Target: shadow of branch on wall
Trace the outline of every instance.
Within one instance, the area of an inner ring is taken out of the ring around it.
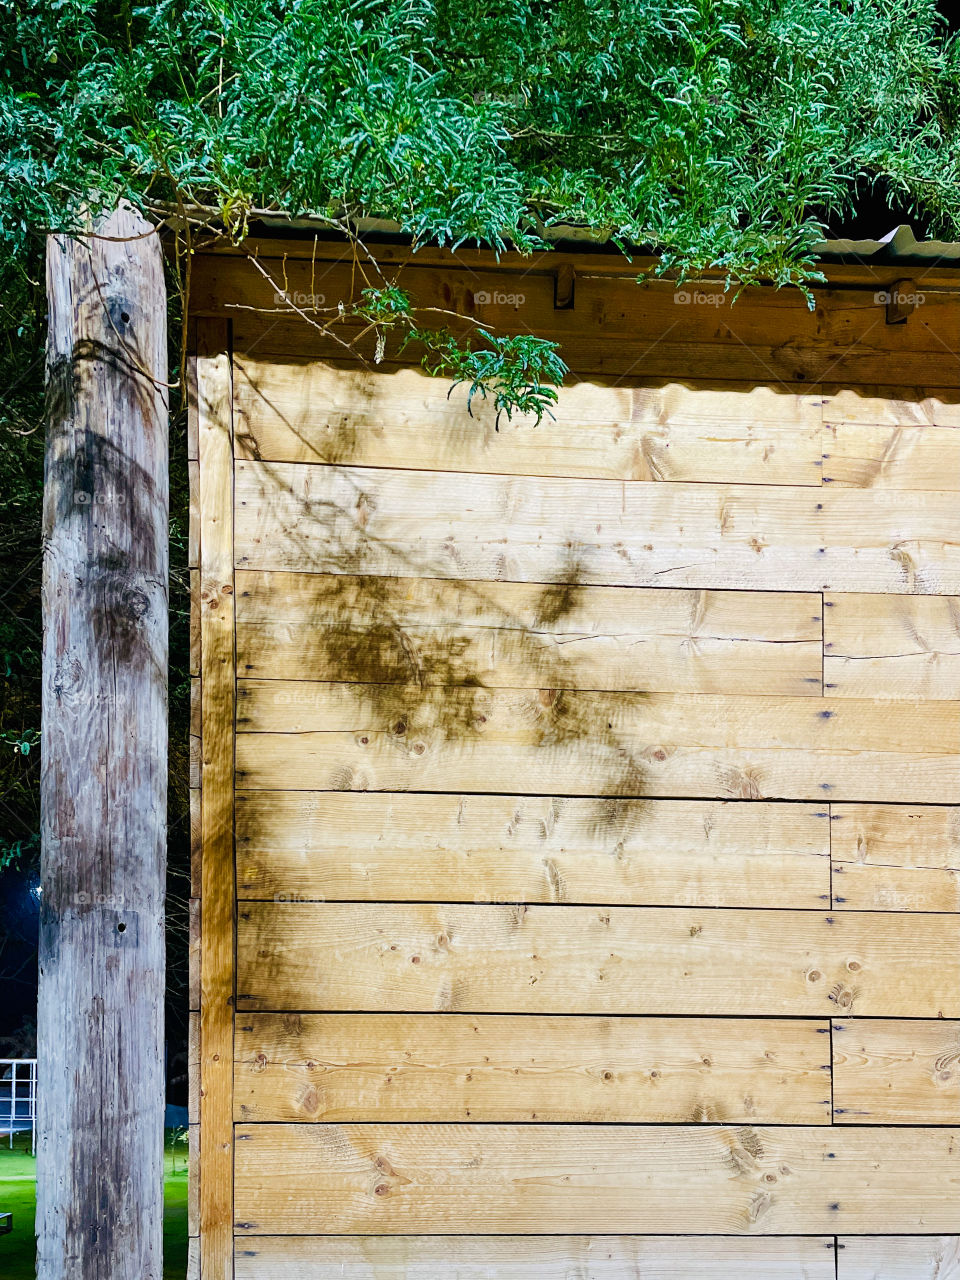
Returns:
[[[370,531],[373,498],[355,471],[326,464],[347,487],[348,502],[292,490],[285,466],[257,463],[260,513],[269,510],[284,542],[282,568],[296,564],[296,573],[244,573],[238,577],[239,676],[297,679],[345,686],[365,730],[385,736],[409,760],[412,789],[417,789],[417,757],[433,768],[434,790],[445,750],[468,750],[493,729],[506,752],[513,733],[543,761],[589,757],[591,772],[601,771],[603,779],[595,794],[642,796],[646,787],[644,763],[627,745],[601,697],[582,696],[585,675],[562,651],[590,636],[584,601],[582,551],[571,543],[549,583],[486,582],[450,576],[450,566]],[[325,783],[337,789],[362,785],[363,776],[346,769]],[[518,765],[515,790],[537,792]],[[390,573],[365,573],[372,562],[389,565]],[[237,729],[247,728],[241,698]],[[269,550],[257,563],[271,564]]]

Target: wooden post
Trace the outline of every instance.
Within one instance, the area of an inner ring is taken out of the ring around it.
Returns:
[[[39,1008],[38,1280],[162,1280],[164,907],[167,767],[168,546],[168,418],[165,292],[160,244],[154,230],[130,207],[121,207],[81,240],[49,239],[47,252],[48,336],[48,413],[44,495],[42,805],[42,888]]]

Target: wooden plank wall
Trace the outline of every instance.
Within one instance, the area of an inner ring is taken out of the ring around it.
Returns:
[[[960,1273],[960,410],[958,359],[944,348],[960,309],[946,285],[908,325],[887,326],[866,282],[843,275],[810,312],[797,294],[750,293],[729,313],[675,301],[669,287],[616,282],[580,264],[574,310],[553,311],[549,272],[468,259],[410,272],[422,303],[475,314],[478,293],[526,295],[496,322],[557,337],[575,371],[551,422],[505,421],[387,352],[378,369],[347,364],[333,344],[275,302],[262,273],[231,255],[198,261],[195,306],[234,333],[230,366],[201,361],[200,386],[232,382],[233,511],[220,488],[229,470],[214,440],[200,442],[199,672],[203,673],[199,869],[201,908],[199,1255],[201,1280],[376,1280],[756,1277],[765,1280],[941,1280]],[[266,246],[264,260],[289,291],[345,297],[350,269]],[[223,794],[223,769],[235,752],[236,790]],[[223,858],[235,822],[235,866]]]

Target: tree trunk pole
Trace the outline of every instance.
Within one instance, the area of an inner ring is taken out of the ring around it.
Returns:
[[[48,238],[47,432],[44,495],[42,758],[41,789],[42,883],[38,1033],[38,1280],[162,1280],[164,913],[167,765],[168,554],[168,418],[165,291],[159,238],[139,214],[124,205],[80,240]]]

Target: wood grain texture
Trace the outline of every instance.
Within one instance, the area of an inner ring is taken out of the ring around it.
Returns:
[[[199,1238],[201,1216],[200,1211],[200,1187],[201,1175],[200,1128],[199,1123],[190,1123],[188,1127],[188,1168],[187,1229],[189,1237]]]
[[[908,801],[927,802],[960,801],[960,703],[936,702],[918,706],[884,705],[871,700],[519,690],[245,680],[238,682],[237,781],[245,789],[472,791],[756,799],[886,799],[892,771],[897,774],[899,794]]]
[[[830,1027],[823,1021],[430,1015],[299,1015],[254,1014],[237,1019],[234,1117],[239,1121],[411,1121],[667,1123],[685,1122],[826,1124],[830,1122]]]
[[[953,1021],[894,1021],[882,1019],[857,1019],[833,1023],[834,1083],[834,1117],[837,1124],[960,1124],[960,1023]]]
[[[240,905],[238,928],[238,1008],[267,1010],[669,1014],[827,1017],[832,1015],[960,1017],[960,937],[953,916],[718,909],[542,906],[364,904],[247,902]]]
[[[819,594],[582,587],[554,584],[501,583],[310,574],[242,572],[238,574],[237,625],[238,672],[251,677],[354,680],[375,683],[460,684],[508,687],[819,695],[822,691],[822,612]]]
[[[188,567],[192,570],[196,569],[199,564],[200,530],[199,489],[199,461],[190,460],[188,465],[189,499],[188,526]]]
[[[915,704],[925,699],[960,700],[960,597],[829,594],[824,599],[824,656],[823,671],[826,690],[831,697],[873,697],[883,702]]]
[[[200,922],[201,918],[201,906],[199,897],[191,897],[188,906],[188,1003],[190,1012],[199,1011],[200,1005],[201,934]]]
[[[945,1232],[956,1224],[960,1194],[960,1133],[942,1129],[875,1129],[790,1127],[469,1125],[239,1125],[237,1132],[237,1228],[239,1235],[368,1233],[379,1234],[490,1232],[550,1234],[576,1223],[581,1232],[655,1232],[745,1234],[852,1232]]]
[[[199,493],[202,533],[200,555],[202,755],[201,817],[203,841],[201,869],[200,1120],[203,1154],[200,1193],[201,1272],[204,1280],[232,1280],[233,1159],[232,1082],[234,987],[234,857],[233,853],[235,660],[232,502],[233,498],[232,383],[227,330],[221,321],[198,321],[197,389],[199,426]]]
[[[612,722],[616,731],[674,730],[679,740],[720,747],[756,744],[788,750],[887,751],[894,753],[929,754],[959,746],[960,709],[942,701],[892,710],[871,699],[790,698],[771,696],[657,694],[553,689],[442,688],[428,691],[419,686],[371,686],[348,682],[246,679],[238,682],[238,737],[251,733],[298,735],[312,732],[379,731],[396,707],[411,707],[403,738],[432,722],[444,726],[448,717],[463,717],[467,712],[487,717],[474,730],[482,736],[501,714],[505,732],[520,746],[531,737],[526,722],[551,719],[559,725],[568,718],[589,727],[592,722]]]
[[[825,383],[821,389],[823,393],[822,415],[824,423],[833,426],[861,425],[891,428],[933,427],[953,428],[960,427],[960,396],[954,389],[934,390],[932,386],[851,386],[840,383]]]
[[[960,1235],[912,1236],[841,1237],[838,1242],[838,1261],[837,1280],[960,1280]]]
[[[198,1122],[200,1097],[200,1021],[198,1012],[191,1011],[188,1016],[188,1043],[187,1047],[188,1067],[188,1114],[191,1125]]]
[[[957,912],[960,908],[960,807],[952,806],[831,804],[830,808],[834,906],[839,909]]]
[[[197,390],[197,322],[195,315],[191,310],[187,320],[187,337],[184,369],[185,373],[186,442],[186,455],[189,464],[195,464],[199,456],[199,410]],[[190,480],[190,495],[191,515],[194,510],[194,477],[191,471]],[[197,564],[197,559],[190,558],[191,568]]]
[[[909,491],[960,489],[960,425],[941,427],[924,424],[891,426],[856,422],[831,425],[825,423],[823,430],[823,482],[837,486]]]
[[[904,327],[895,332],[881,323],[882,309],[865,292],[837,291],[819,314],[812,313],[800,291],[756,289],[743,291],[732,307],[732,290],[719,298],[717,306],[691,305],[672,281],[602,278],[590,269],[581,272],[577,281],[577,306],[569,310],[554,306],[554,278],[558,260],[552,258],[517,281],[489,260],[478,269],[454,270],[410,261],[398,277],[419,306],[444,306],[451,326],[465,332],[477,319],[509,332],[536,332],[578,343],[586,336],[632,343],[666,336],[667,329],[680,340],[713,342],[718,349],[732,348],[737,338],[769,345],[774,340],[790,340],[825,351],[837,342],[874,331],[872,348],[902,351],[932,349],[935,340],[928,329]],[[299,319],[303,343],[313,343],[317,333],[299,317],[288,299],[296,292],[314,294],[321,286],[327,308],[357,296],[363,282],[350,264],[330,264],[317,281],[313,264],[294,260],[254,263],[206,257],[197,261],[193,283],[195,306],[234,316],[248,307],[262,309],[262,322],[274,323],[285,318]],[[953,298],[930,294],[928,324],[952,319]],[[388,350],[393,353],[402,343],[391,339]],[[288,296],[277,298],[278,286]],[[775,381],[767,374],[760,382]],[[357,333],[364,324],[354,322]]]
[[[387,373],[318,362],[286,363],[242,357],[236,374],[237,456],[287,462],[314,462],[451,471],[636,480],[821,485],[822,460],[820,398],[762,386],[722,389],[666,385],[608,386],[585,381],[561,388],[552,418],[518,415],[498,423],[493,403],[476,398],[468,410],[468,390],[425,375],[422,370],[398,367]]]
[[[822,907],[830,902],[829,817],[825,805],[691,801],[552,798],[548,797],[239,791],[237,795],[238,895],[242,898],[512,902],[590,902],[627,905]]]
[[[902,384],[944,376],[942,339],[956,322],[956,296],[931,301],[928,326],[885,326],[869,291],[825,291],[814,315],[797,296],[746,293],[736,309],[678,306],[673,288],[577,278],[577,309],[553,311],[553,263],[523,281],[478,259],[477,273],[419,268],[404,277],[418,301],[556,338],[581,381],[561,391],[556,422],[495,424],[490,409],[404,365],[391,344],[376,373],[346,367],[279,310],[253,268],[198,263],[196,305],[235,316],[236,636],[239,675],[236,792],[239,1020],[235,1046],[236,1280],[462,1280],[726,1276],[828,1280],[841,1232],[839,1280],[946,1280],[960,1220],[954,1049],[960,1005],[960,839],[960,649],[954,607],[960,596],[959,480],[948,470],[960,432],[960,396]],[[476,292],[522,289],[523,307],[477,303]],[[348,295],[348,267],[324,275],[328,302]],[[830,1029],[834,1040],[836,1125],[831,1128]],[[860,385],[809,386],[825,373]]]
[[[163,262],[157,230],[129,205],[121,205],[76,237],[48,237],[46,254],[47,342],[43,515],[41,737],[39,772],[40,835],[37,1182],[37,1274],[44,1279],[99,1280],[160,1280],[162,1272],[163,1011],[165,980],[164,919],[167,833],[168,583],[169,557],[167,334]],[[33,572],[34,547],[22,546],[22,573]]]
[[[609,266],[587,268],[577,281],[576,308],[566,311],[554,308],[554,276],[560,261],[551,254],[538,271],[528,263],[522,280],[487,260],[466,271],[459,262],[436,268],[413,263],[398,276],[418,307],[442,306],[446,323],[466,334],[478,319],[493,324],[498,332],[535,333],[560,342],[561,354],[576,373],[660,377],[673,381],[704,379],[735,382],[818,384],[828,377],[850,386],[869,384],[953,387],[957,379],[956,359],[950,354],[955,338],[955,293],[927,295],[923,324],[887,326],[874,294],[875,277],[860,275],[868,289],[825,288],[814,313],[798,291],[744,290],[733,307],[720,282],[708,289],[719,305],[679,305],[676,285],[665,281],[611,280]],[[194,269],[194,314],[210,310],[234,317],[238,352],[253,352],[259,361],[276,352],[286,362],[302,354],[315,358],[342,355],[342,347],[323,339],[286,304],[275,301],[278,289],[315,293],[318,282],[313,264],[279,260],[261,260],[274,277],[266,281],[250,263],[197,258]],[[351,283],[359,280],[347,265],[323,269],[321,283],[328,308],[351,296]],[[400,335],[388,334],[385,355],[389,362],[400,356]],[[355,344],[356,353],[374,364],[373,337]],[[497,295],[522,293],[522,305],[497,303]],[[401,354],[410,365],[419,363],[420,351],[410,347]],[[492,295],[490,304],[476,302],[482,294]],[[348,328],[342,338],[360,333]]]
[[[190,847],[190,897],[199,898],[201,890],[202,840],[202,810],[200,789],[192,786],[189,791]]]
[[[543,1236],[509,1237],[375,1236],[353,1237],[246,1236],[236,1241],[236,1280],[372,1280],[490,1280],[580,1280],[703,1280],[706,1259],[711,1280],[835,1280],[833,1237],[686,1238],[675,1236]]]
[[[190,568],[189,573],[190,594],[189,647],[189,676],[194,677],[199,677],[201,660],[200,655],[201,650],[200,597],[200,577],[198,568]]]
[[[411,246],[400,239],[378,245],[377,262],[392,267],[437,266],[458,270],[495,269],[507,278],[542,273],[552,278],[562,266],[572,268],[578,276],[590,276],[635,285],[639,272],[652,273],[659,261],[653,254],[638,254],[627,261],[618,254],[599,254],[589,248],[578,250],[568,231],[555,237],[548,229],[547,236],[555,241],[550,253],[534,257],[516,250],[504,250],[494,264],[488,249],[465,246],[456,249],[423,243],[411,254]],[[227,240],[211,242],[195,255],[201,281],[206,281],[203,301],[223,306],[229,302],[228,296],[218,296],[219,286],[211,288],[207,275],[218,258],[245,258],[254,253],[262,260],[273,260],[275,266],[301,259],[314,263],[353,263],[356,251],[348,239],[290,238],[281,230],[272,236],[249,236],[240,247]],[[822,265],[827,283],[822,289],[826,295],[856,285],[882,289],[903,281],[903,265],[896,262],[841,262],[824,260]],[[930,289],[956,289],[956,271],[946,264],[924,267],[924,282]],[[704,269],[702,280],[723,284],[726,278],[723,269]],[[748,290],[748,296],[763,298],[765,290]]]
[[[712,385],[779,384],[785,387],[806,389],[839,376],[848,387],[869,386],[875,390],[889,383],[900,389],[905,382],[917,388],[938,388],[947,401],[955,393],[956,374],[942,345],[930,350],[899,348],[893,351],[871,341],[885,324],[867,317],[847,345],[811,345],[801,338],[785,336],[783,343],[772,342],[773,327],[767,317],[767,334],[748,340],[727,322],[716,328],[716,315],[701,318],[713,330],[685,333],[671,324],[637,340],[619,337],[611,340],[591,325],[584,336],[551,332],[537,322],[537,334],[560,342],[560,353],[575,377],[599,381],[627,378],[654,383],[694,382]],[[273,356],[284,363],[293,360],[337,362],[344,350],[335,340],[318,339],[302,319],[240,312],[233,321],[235,351],[263,360]],[[423,352],[412,345],[401,353],[398,342],[388,337],[382,370],[397,365],[419,365]],[[372,336],[357,342],[354,349],[370,368],[376,365],[376,345]],[[523,323],[518,326],[497,317],[499,331],[531,332]],[[944,336],[955,342],[955,315],[943,327]],[[714,311],[708,307],[688,307],[684,311]],[[352,339],[356,331],[346,330],[343,336]]]
[[[241,461],[236,464],[236,551],[238,568],[610,585],[777,590],[960,594],[960,523],[954,494],[776,486],[677,484],[526,477]]]
[[[201,682],[200,676],[190,678],[189,726],[191,736],[196,738],[198,745],[202,740],[202,705]]]

